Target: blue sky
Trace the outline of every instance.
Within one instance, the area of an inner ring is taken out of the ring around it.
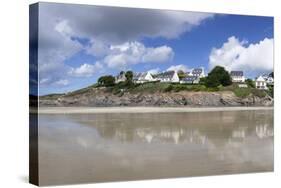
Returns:
[[[169,70],[182,70],[186,71],[196,67],[204,67],[206,71],[217,65],[223,66],[228,70],[243,70],[245,75],[252,78],[263,72],[269,72],[273,70],[273,17],[229,15],[188,12],[183,12],[137,9],[103,7],[46,3],[40,3],[39,46],[39,94],[60,93],[75,90],[93,84],[101,76],[107,74],[115,75],[122,70],[132,70],[136,72],[150,71],[154,73]]]

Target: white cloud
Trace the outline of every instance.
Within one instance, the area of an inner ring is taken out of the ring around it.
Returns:
[[[65,86],[69,84],[69,81],[66,79],[63,79],[59,80],[53,83],[56,85],[61,86]]]
[[[60,21],[56,24],[54,29],[58,32],[66,37],[68,37],[72,35],[73,34],[72,30],[69,25],[68,22],[68,20],[62,20]]]
[[[49,79],[47,78],[43,78],[39,80],[39,84],[45,84],[49,82]]]
[[[101,63],[100,62],[96,62],[94,65],[90,64],[82,64],[80,67],[76,68],[71,68],[71,69],[68,73],[69,75],[77,77],[89,77],[93,76],[96,72],[100,71],[103,67]]]
[[[87,54],[88,54],[92,55],[96,57],[100,57],[104,56],[109,53],[110,49],[110,45],[104,42],[97,40],[92,39],[90,42],[90,45],[85,48]]]
[[[70,66],[65,65],[64,61],[74,55],[78,52],[84,48],[80,43],[76,41],[71,39],[70,33],[72,32],[66,20],[55,21],[53,20],[47,20],[46,23],[39,22],[39,39],[38,62],[38,68],[39,74],[40,86],[45,86],[52,85],[57,82],[61,80],[66,79],[67,72]]]
[[[181,70],[185,72],[189,71],[190,70],[187,66],[183,64],[178,64],[180,65],[173,65],[168,68],[167,71],[177,71]]]
[[[162,46],[154,48],[147,48],[145,53],[142,58],[142,62],[157,62],[159,63],[168,61],[172,60],[173,56],[174,56],[174,52],[173,52],[172,48],[165,45],[163,46]]]
[[[123,51],[118,46],[126,47],[128,41],[138,41],[145,37],[155,38],[159,37],[168,38],[177,38],[182,34],[201,24],[203,21],[213,17],[213,14],[188,12],[179,12],[163,10],[138,9],[95,6],[47,3],[40,3],[39,21],[39,54],[38,58],[39,80],[41,80],[42,86],[48,86],[63,80],[68,80],[68,76],[78,76],[93,75],[95,67],[84,65],[84,67],[72,68],[64,62],[82,50],[96,57],[101,62],[112,68],[122,68],[139,63],[150,62],[155,62],[159,63],[169,61],[174,55],[173,50],[167,46],[161,46],[153,48],[145,47],[142,43],[137,44],[133,42],[129,45],[127,50]],[[82,44],[73,38],[85,39],[90,40],[89,45]],[[86,66],[89,70],[85,70]],[[67,74],[72,71],[72,74]]]
[[[224,66],[228,71],[235,70],[242,70],[246,72],[255,71],[253,72],[272,71],[273,69],[273,39],[266,38],[256,43],[249,44],[245,41],[241,41],[233,36],[228,38],[228,41],[223,44],[221,48],[213,48],[209,56],[209,63],[210,69],[217,65]]]
[[[215,14],[194,12],[161,10],[144,9],[136,8],[138,9],[111,7],[102,6],[80,5],[44,3],[40,3],[40,13],[43,24],[47,20],[59,18],[63,20],[68,20],[68,25],[71,27],[75,34],[88,38],[93,38],[112,43],[123,43],[128,41],[137,40],[143,37],[154,37],[175,38],[179,37],[182,33],[189,31],[194,27],[200,25],[205,20],[213,17]]]
[[[127,42],[120,45],[111,45],[110,50],[103,60],[103,61],[108,67],[113,68],[123,69],[128,67],[128,66],[140,63],[162,63],[166,62],[171,61],[174,55],[174,53],[171,47],[166,46],[154,47],[156,48],[148,47],[150,48],[145,47],[142,43],[135,41],[133,42]]]

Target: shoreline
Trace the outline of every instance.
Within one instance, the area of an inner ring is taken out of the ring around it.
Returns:
[[[90,114],[94,114],[115,113],[166,113],[187,112],[210,112],[229,111],[233,111],[266,110],[274,110],[274,107],[270,106],[272,107],[39,107],[38,112],[38,114]],[[30,113],[36,113],[36,111],[31,109]]]

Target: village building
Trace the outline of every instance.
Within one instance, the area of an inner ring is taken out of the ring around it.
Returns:
[[[255,85],[257,89],[266,90],[268,89],[266,81],[262,76],[259,76],[255,81]]]
[[[133,82],[136,83],[143,83],[148,82],[155,81],[155,80],[150,72],[147,72],[143,73],[137,73],[133,75]]]
[[[244,71],[231,71],[230,74],[232,81],[232,82],[236,82],[240,83],[245,82],[245,78],[243,72]]]
[[[268,85],[274,85],[274,78],[269,74],[263,74],[262,76]]]
[[[123,71],[121,71],[120,74],[115,77],[115,83],[118,83],[126,81],[126,79],[125,72]]]
[[[266,81],[268,85],[274,85],[274,78],[272,77],[268,77]]]
[[[194,76],[201,78],[206,76],[205,75],[204,68],[203,67],[201,68],[195,68],[191,71],[191,75]]]
[[[156,81],[165,82],[169,82],[176,83],[180,81],[180,80],[176,71],[168,71],[166,72],[165,72],[155,75],[155,79]]]
[[[189,72],[185,72],[185,75],[189,76],[193,76],[191,71],[187,71]]]
[[[182,84],[199,84],[200,78],[197,76],[186,76],[186,77],[181,79],[180,82]]]

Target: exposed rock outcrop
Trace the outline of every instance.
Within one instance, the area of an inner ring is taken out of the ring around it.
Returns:
[[[55,98],[51,98],[51,99],[46,96],[40,97],[40,102],[39,102],[41,106],[90,106],[94,107],[121,106],[199,106],[266,106],[273,106],[273,100],[270,96],[260,97],[250,95],[244,98],[237,97],[234,93],[230,91],[214,92],[196,92],[184,91],[178,92],[136,93],[123,92],[118,94],[113,94],[112,92],[108,92],[103,88],[94,88],[86,92],[76,94],[72,93],[61,95]]]

